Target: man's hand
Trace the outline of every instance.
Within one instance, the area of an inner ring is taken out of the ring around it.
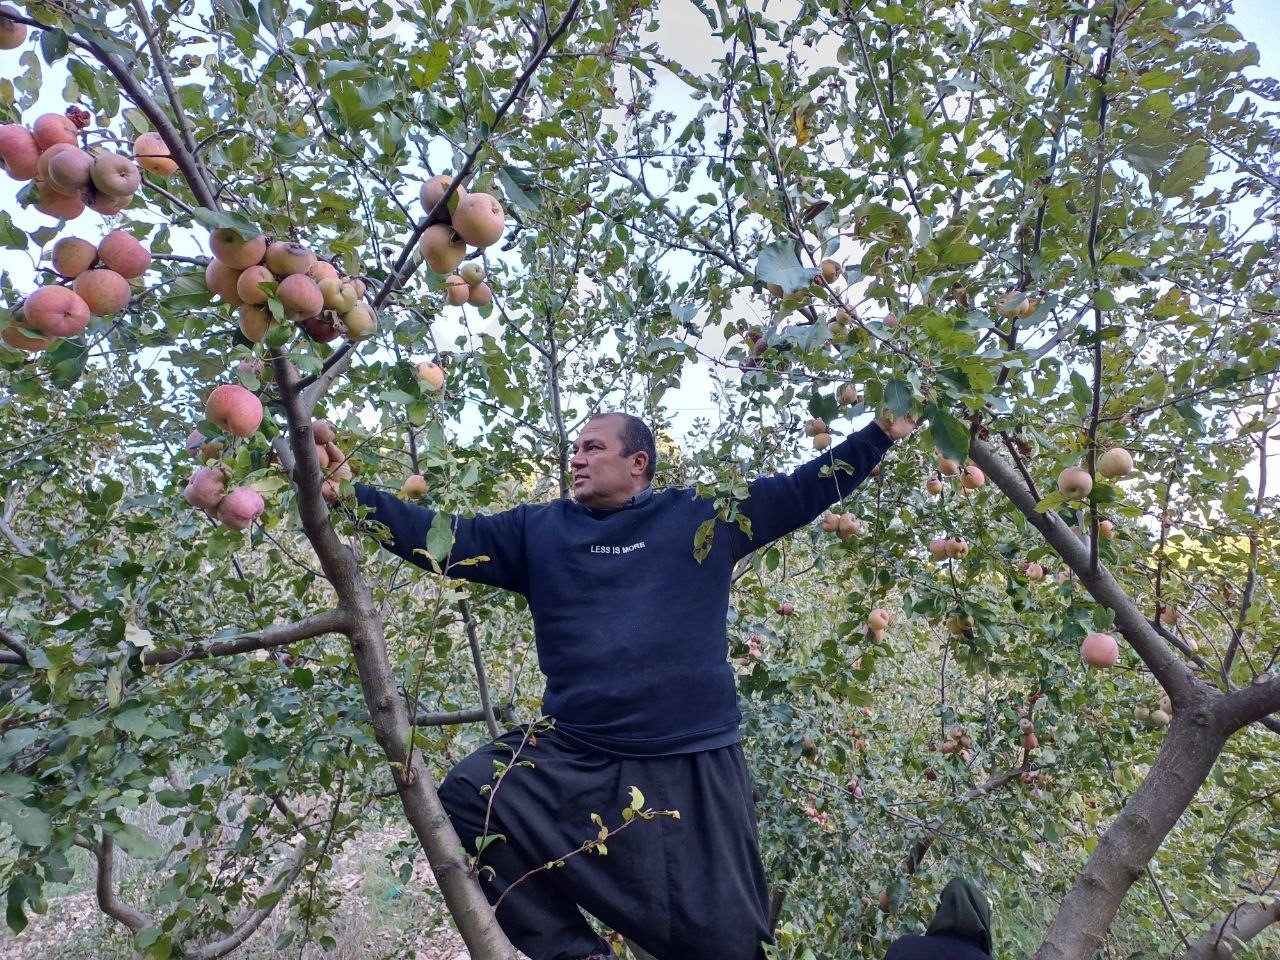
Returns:
[[[896,441],[909,436],[918,426],[915,420],[906,416],[896,416],[886,410],[882,410],[875,422],[890,439]]]
[[[341,496],[340,489],[342,481],[353,479],[353,473],[345,455],[333,442],[322,444],[329,461],[328,466],[321,468],[323,478],[321,490],[325,502],[331,505],[338,501]]]

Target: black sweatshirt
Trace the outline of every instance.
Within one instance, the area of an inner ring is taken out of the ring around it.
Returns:
[[[568,498],[469,519],[453,518],[454,544],[445,565],[449,575],[514,591],[527,597],[533,618],[539,662],[546,681],[542,710],[565,734],[603,752],[624,756],[655,756],[703,751],[738,741],[739,716],[733,672],[727,660],[726,616],[734,562],[811,521],[862,483],[892,443],[874,422],[792,473],[753,480],[739,511],[750,519],[750,538],[734,523],[717,522],[709,555],[700,563],[694,556],[694,536],[701,523],[716,516],[714,505],[687,489],[664,490],[613,511],[589,509]],[[356,484],[357,498],[391,534],[388,550],[427,569],[432,568],[422,551],[436,511],[408,503],[363,484]],[[466,566],[459,562],[476,556],[488,559]]]

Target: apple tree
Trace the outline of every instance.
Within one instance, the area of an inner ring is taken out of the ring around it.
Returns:
[[[1275,82],[1250,78],[1258,55],[1214,0],[795,2],[781,11],[720,3],[304,3],[291,0],[34,0],[0,14],[3,167],[19,188],[0,216],[1,361],[0,798],[9,926],[18,933],[87,851],[99,904],[147,958],[229,956],[286,906],[296,940],[323,939],[328,867],[374,817],[402,816],[429,866],[473,956],[513,957],[433,789],[449,763],[540,704],[530,623],[521,599],[460,581],[446,522],[423,545],[440,577],[391,561],[321,489],[358,478],[463,514],[565,495],[570,440],[591,413],[620,407],[648,418],[660,432],[662,483],[697,486],[733,524],[750,476],[792,464],[882,408],[925,424],[839,512],[745,561],[735,579],[730,626],[783,957],[871,954],[927,917],[941,879],[959,869],[984,879],[1003,942],[1047,960],[1092,957],[1098,948],[1220,958],[1276,923],[1278,669],[1275,498],[1267,488],[1277,406]],[[146,889],[122,893],[116,870],[125,856],[153,866]],[[654,38],[673,19],[702,40],[701,58]],[[172,843],[141,826],[141,809],[159,809]]]

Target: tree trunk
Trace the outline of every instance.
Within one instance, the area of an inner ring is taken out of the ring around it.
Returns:
[[[1222,730],[1214,709],[1217,703],[1212,694],[1203,694],[1185,709],[1176,711],[1168,734],[1150,772],[1101,839],[1066,897],[1036,954],[1036,960],[1089,960],[1100,946],[1124,898],[1203,784],[1226,743],[1226,733]]]

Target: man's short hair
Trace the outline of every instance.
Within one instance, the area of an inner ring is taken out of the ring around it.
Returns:
[[[648,425],[641,419],[625,412],[613,411],[596,415],[591,419],[616,418],[622,421],[620,435],[623,445],[623,456],[629,456],[641,451],[647,454],[646,480],[652,482],[656,471],[657,457],[654,435]]]

